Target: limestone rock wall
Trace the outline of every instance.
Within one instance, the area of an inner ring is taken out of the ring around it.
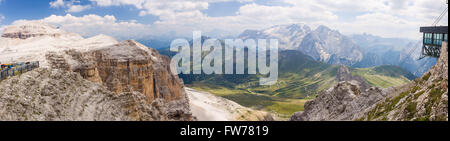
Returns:
[[[171,111],[166,114],[170,117],[186,119],[193,119],[190,111],[189,102],[185,91],[183,82],[176,75],[172,75],[169,66],[170,60],[168,57],[160,55],[156,50],[148,48],[134,41],[124,41],[124,42],[111,46],[106,47],[99,49],[83,52],[75,50],[68,50],[61,53],[53,53],[51,52],[46,55],[49,63],[52,69],[57,69],[73,71],[79,74],[85,79],[104,86],[110,91],[116,94],[131,93],[137,92],[145,96],[145,101],[149,104],[162,100],[164,103],[168,103],[169,111]]]

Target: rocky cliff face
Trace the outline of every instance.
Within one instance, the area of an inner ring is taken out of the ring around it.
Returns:
[[[344,66],[341,66],[338,70],[336,77],[336,78],[338,82],[347,81],[356,81],[359,86],[360,86],[362,90],[365,90],[371,87],[363,78],[359,76],[354,75],[353,76],[351,71],[348,67]]]
[[[117,94],[110,91],[104,86],[84,79],[77,73],[55,69],[51,70],[44,67],[16,77],[13,77],[0,83],[0,120],[5,121],[132,121],[189,120],[189,116],[177,115],[178,111],[185,110],[178,106],[172,106],[178,104],[171,102],[166,102],[163,100],[156,100],[147,104],[147,97],[138,92],[128,92]]]
[[[0,57],[0,62],[9,61],[40,61],[44,69],[55,70],[59,70],[68,73],[76,72],[84,79],[96,84],[92,86],[94,90],[97,85],[104,86],[104,91],[118,95],[125,95],[129,94],[140,95],[140,100],[144,101],[147,106],[151,106],[156,102],[167,108],[160,109],[159,116],[165,118],[136,118],[143,114],[151,114],[155,112],[148,110],[139,111],[139,114],[132,114],[130,119],[141,120],[192,120],[193,118],[190,112],[189,102],[184,87],[183,83],[177,76],[170,74],[169,58],[161,55],[155,50],[147,47],[135,41],[124,41],[119,43],[112,38],[102,35],[87,39],[79,38],[68,33],[63,36],[54,36],[50,33],[65,33],[65,32],[46,25],[41,25],[33,22],[12,26],[6,28],[8,32],[5,32],[2,36],[6,42],[0,43],[0,53],[3,46],[10,50],[15,50],[14,53],[10,53],[4,58]],[[45,93],[64,94],[75,93],[73,100],[79,100],[76,96],[76,92],[67,90],[64,88],[77,86],[71,86],[69,82],[67,85],[59,86],[53,86],[60,91],[44,89]],[[4,93],[8,91],[0,91],[0,95],[17,95],[17,92]],[[24,96],[31,95],[30,91],[20,91]],[[2,85],[8,85],[12,81],[2,82]],[[23,109],[26,113],[34,110],[32,109]],[[89,118],[86,120],[97,120],[97,118]],[[101,118],[98,120],[111,120],[107,118]],[[74,101],[74,103],[83,103],[83,101]],[[74,118],[74,120],[83,120],[83,118]],[[54,80],[48,81],[52,86]],[[140,105],[143,103],[134,103],[134,105]],[[14,120],[14,118],[6,118],[9,120]],[[130,112],[134,111],[133,107],[138,108],[133,106]],[[89,85],[86,85],[86,89],[89,89]],[[88,92],[87,94],[97,94]],[[68,108],[67,112],[71,114]],[[16,120],[25,120],[17,118]],[[18,99],[24,98],[19,96]],[[29,50],[37,50],[32,52]],[[106,102],[106,100],[100,102]]]
[[[78,52],[74,50],[66,51],[66,58],[72,62],[70,67],[72,71],[79,72],[85,79],[102,84],[108,87],[108,89],[116,93],[137,91],[147,96],[149,102],[159,98],[163,99],[167,101],[179,100],[185,98],[183,82],[178,77],[171,74],[169,65],[170,61],[168,57],[159,55],[154,49],[150,49],[134,41],[125,41],[118,44],[84,53]]]
[[[182,80],[170,73],[169,61],[168,57],[159,55],[155,50],[146,47],[134,41],[125,41],[118,44],[86,52],[81,52],[74,50],[68,50],[61,54],[51,53],[47,54],[50,65],[54,69],[59,69],[77,72],[85,79],[105,86],[110,91],[117,94],[137,92],[145,96],[145,101],[149,104],[156,100],[162,100],[165,102],[173,102],[175,107],[182,107],[171,116],[183,119],[192,119],[190,111],[189,104]]]

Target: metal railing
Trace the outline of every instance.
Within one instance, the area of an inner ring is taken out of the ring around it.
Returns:
[[[27,72],[32,70],[36,68],[39,68],[39,62],[28,62],[24,63],[18,63],[7,65],[2,65],[0,69],[0,81],[7,79],[9,77],[19,75]]]

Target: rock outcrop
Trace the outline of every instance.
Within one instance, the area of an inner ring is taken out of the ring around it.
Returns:
[[[65,52],[67,60],[71,64],[70,68],[72,71],[79,72],[85,79],[105,85],[111,91],[117,93],[137,91],[147,96],[149,102],[159,98],[169,101],[185,99],[184,87],[181,79],[171,74],[169,65],[170,61],[168,57],[159,55],[156,50],[148,48],[134,41],[123,41],[121,43],[103,48],[82,53],[75,50],[70,50]]]
[[[19,76],[13,77],[0,83],[0,120],[5,121],[130,121],[191,120],[188,116],[179,116],[177,111],[186,110],[178,106],[172,106],[178,104],[158,99],[148,105],[146,96],[138,92],[131,92],[116,94],[110,91],[104,86],[84,79],[77,73],[55,69],[40,68]]]
[[[371,87],[362,77],[356,75],[352,75],[352,74],[351,70],[347,67],[345,66],[341,66],[338,70],[336,77],[336,78],[338,82],[347,81],[356,81],[363,91]]]
[[[372,105],[381,100],[387,95],[387,91],[382,89],[373,87],[363,90],[360,83],[356,81],[342,81],[334,87],[320,94],[315,100],[307,102],[305,105],[305,110],[302,112],[298,112],[293,115],[290,120],[295,121],[332,121],[349,120],[353,120],[361,110],[364,110],[368,108]]]
[[[372,105],[381,100],[387,95],[387,91],[380,88],[372,87],[361,77],[352,75],[351,70],[345,66],[341,66],[338,70],[337,74],[336,79],[339,83],[335,86],[319,94],[317,98],[312,101],[305,103],[305,110],[302,112],[298,112],[293,115],[290,120],[295,121],[314,121],[347,120],[352,120],[360,111],[368,108]]]

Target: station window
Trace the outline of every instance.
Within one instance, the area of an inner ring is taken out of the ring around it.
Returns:
[[[444,41],[448,41],[448,34],[444,34]]]
[[[443,38],[443,34],[434,34],[434,39],[433,44],[436,45],[442,45]]]
[[[424,36],[424,44],[432,44],[432,35],[434,34],[430,33],[425,33]]]

